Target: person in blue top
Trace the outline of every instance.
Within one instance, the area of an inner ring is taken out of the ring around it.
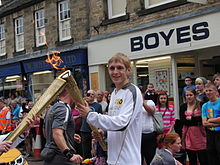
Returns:
[[[218,91],[215,85],[211,83],[209,83],[205,85],[205,93],[209,100],[207,103],[203,104],[202,109],[202,118],[203,126],[207,128],[207,152],[209,164],[212,165],[217,164],[215,163],[220,162],[220,99],[218,96]]]
[[[182,95],[184,104],[185,102],[185,93],[188,88],[191,88],[196,89],[196,86],[192,84],[192,80],[191,77],[186,77],[185,80],[185,85],[187,85],[183,88]]]

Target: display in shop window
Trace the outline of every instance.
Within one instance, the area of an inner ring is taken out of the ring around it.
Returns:
[[[164,68],[164,69],[155,70],[155,74],[156,80],[155,85],[156,83],[155,87],[158,92],[163,92],[161,91],[169,93],[169,72],[168,68]]]

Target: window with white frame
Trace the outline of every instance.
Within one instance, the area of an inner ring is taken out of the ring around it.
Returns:
[[[66,40],[71,39],[70,18],[70,14],[69,1],[67,0],[65,1],[63,1],[58,4],[59,20],[59,37],[60,41],[62,41]]]
[[[177,1],[179,0],[145,0],[145,8],[150,8],[162,5],[172,2]]]
[[[18,17],[20,18],[15,19],[15,40],[16,52],[24,50],[24,32],[23,21],[23,17]]]
[[[126,7],[127,3],[126,1],[128,0],[108,0],[108,15],[109,19],[119,17],[125,15],[126,15]]]
[[[6,53],[5,37],[5,31],[4,24],[0,24],[0,56],[4,56]]]
[[[38,47],[46,44],[45,28],[45,22],[44,9],[42,9],[35,12],[35,29],[36,43],[36,47]]]

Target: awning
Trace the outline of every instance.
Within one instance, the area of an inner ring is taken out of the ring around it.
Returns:
[[[19,63],[12,63],[14,64],[9,64],[0,66],[0,78],[14,75],[18,75],[21,74],[21,67]]]

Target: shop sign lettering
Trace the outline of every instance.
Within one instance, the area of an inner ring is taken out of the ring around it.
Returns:
[[[131,52],[140,51],[144,49],[153,49],[157,48],[163,44],[165,44],[165,46],[170,46],[171,44],[171,38],[175,36],[176,44],[180,44],[185,43],[193,41],[191,40],[198,41],[203,40],[209,38],[210,33],[209,30],[208,26],[208,22],[201,22],[199,23],[194,24],[191,26],[189,25],[176,28],[173,28],[168,31],[163,31],[152,33],[147,34],[144,36],[138,36],[130,38]]]

